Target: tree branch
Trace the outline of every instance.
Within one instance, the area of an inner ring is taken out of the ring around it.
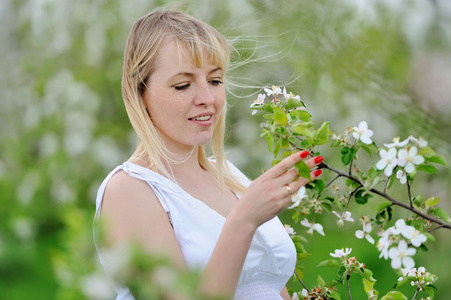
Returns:
[[[413,213],[422,217],[425,219],[437,224],[442,228],[451,229],[451,225],[445,222],[438,218],[429,215],[419,210],[414,208],[414,207],[399,201],[395,199],[387,194],[373,188],[369,190],[369,191],[382,197],[388,200],[393,204],[401,207],[412,212]],[[327,169],[333,172],[342,177],[345,177],[352,180],[357,183],[363,186],[359,179],[356,178],[330,166],[322,162],[317,168],[322,168]]]
[[[437,224],[442,228],[451,229],[451,225],[445,222],[438,218],[431,216],[416,209],[412,206],[406,204],[395,199],[384,192],[383,192],[382,192],[373,188],[369,191],[380,196],[392,202],[392,205],[396,205],[401,207],[412,212],[413,213],[422,217],[425,219]],[[345,173],[328,165],[323,162],[321,162],[318,166],[319,169],[324,168],[322,169],[327,169],[335,173],[340,176],[345,177],[354,181],[358,183],[362,186],[364,186],[360,181],[360,180],[353,176]],[[293,143],[289,142],[295,149],[299,150],[303,150]],[[274,133],[275,135],[280,136]]]
[[[349,274],[348,274],[346,279],[347,283],[347,288],[349,300],[352,300],[350,288],[349,281],[351,275]]]
[[[294,273],[298,280],[302,285],[308,292],[309,294],[310,292],[310,291],[299,276],[296,271],[295,269]]]

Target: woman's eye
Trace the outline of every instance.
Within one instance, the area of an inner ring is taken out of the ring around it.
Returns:
[[[216,86],[224,83],[220,80],[211,80],[210,83],[211,84],[214,86]]]
[[[177,90],[186,90],[189,86],[191,84],[182,84],[184,85],[179,85],[173,87]]]

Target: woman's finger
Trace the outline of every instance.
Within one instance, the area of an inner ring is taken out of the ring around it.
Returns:
[[[304,151],[300,152],[296,152],[284,159],[265,173],[266,174],[272,178],[276,178],[280,176],[295,165],[295,164],[299,162],[305,158],[309,155],[309,151]]]
[[[298,178],[299,176],[298,172],[297,172],[296,168],[291,168],[291,169],[287,171],[281,175],[276,180],[282,185],[286,184]],[[311,169],[315,167],[323,161],[323,159],[321,156],[317,156],[309,159],[305,161],[306,165]]]

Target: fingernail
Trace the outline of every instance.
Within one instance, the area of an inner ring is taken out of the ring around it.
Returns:
[[[322,173],[322,170],[317,170],[316,171],[315,170],[313,174],[315,177],[319,177]]]
[[[314,159],[314,163],[317,164],[321,163],[323,161],[323,157],[321,156],[319,156]]]
[[[304,151],[300,153],[300,157],[302,158],[306,158],[309,154],[309,151]]]

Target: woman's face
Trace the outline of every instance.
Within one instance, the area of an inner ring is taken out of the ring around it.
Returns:
[[[191,151],[194,146],[207,144],[211,139],[214,130],[225,103],[225,92],[222,82],[223,70],[215,65],[211,65],[207,60],[208,56],[204,54],[204,60],[201,68],[194,67],[184,56],[179,54],[175,40],[168,38],[157,55],[154,72],[146,84],[148,88],[144,92],[143,97],[153,123],[159,131],[169,150],[176,153]]]

